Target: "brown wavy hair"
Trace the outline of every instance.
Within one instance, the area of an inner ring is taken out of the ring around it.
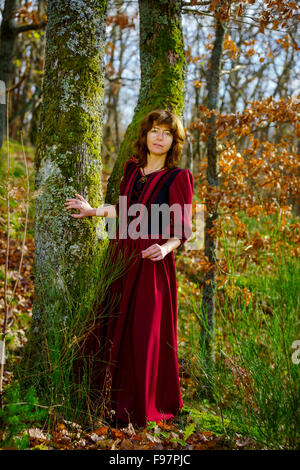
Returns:
[[[147,162],[147,155],[149,152],[147,145],[147,133],[152,129],[154,122],[158,125],[163,124],[168,125],[173,138],[172,144],[167,154],[165,162],[165,166],[170,169],[175,168],[179,162],[183,145],[186,137],[183,125],[178,116],[168,110],[156,109],[147,114],[142,120],[139,125],[138,137],[137,138],[133,145],[133,156],[137,162],[137,166],[142,167],[146,166]]]

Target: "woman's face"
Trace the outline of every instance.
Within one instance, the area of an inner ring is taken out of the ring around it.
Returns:
[[[164,124],[158,124],[154,121],[152,129],[147,133],[147,145],[149,152],[160,156],[166,154],[171,147],[173,140],[173,136],[168,125]]]

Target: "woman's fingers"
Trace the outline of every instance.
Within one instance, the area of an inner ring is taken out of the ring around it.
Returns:
[[[159,255],[159,256],[153,258],[149,258],[153,261],[158,261],[163,259],[162,255]]]
[[[80,203],[81,204],[78,200],[76,201],[69,201],[64,204],[66,205],[70,205],[68,206],[72,205],[75,206],[79,204]]]
[[[147,257],[149,260],[154,261],[158,261],[164,258],[163,257],[160,253],[159,255],[154,255]]]
[[[66,198],[66,201],[73,202],[78,202],[78,199],[82,200],[80,201],[85,201],[85,199],[83,198],[84,197],[76,193],[75,196],[79,196],[78,197],[74,199],[75,198]]]
[[[143,258],[147,258],[153,260],[157,260],[162,259],[162,253],[160,245],[156,244],[154,245],[153,245],[144,250],[142,250],[142,256]]]
[[[67,198],[66,201],[70,203],[71,202],[77,202],[77,204],[80,200],[79,199],[75,199]]]
[[[79,201],[81,204],[81,201],[87,202],[80,194],[76,193],[75,192],[76,199],[70,198],[66,198],[67,203],[66,201],[64,204],[65,205],[67,210],[72,208],[81,211],[82,207],[78,207]],[[81,216],[80,214],[72,214],[72,216],[76,216],[78,219],[78,216],[82,217]]]
[[[80,210],[80,209],[81,208],[76,205],[72,203],[65,203],[66,207],[66,209],[72,209],[72,208]]]
[[[158,244],[154,244],[146,249],[141,251],[142,257],[144,259],[146,258],[151,260],[154,261],[158,261],[164,259],[164,258],[167,253],[164,248],[160,245]]]
[[[66,198],[66,202],[64,203],[66,210],[73,209],[79,210],[79,214],[71,214],[70,213],[71,217],[78,218],[82,218],[86,216],[85,211],[86,207],[82,202],[86,203],[87,207],[89,205],[85,199],[80,194],[76,193],[75,192],[76,199],[70,198]]]
[[[148,250],[142,250],[142,254],[144,257],[148,257],[156,253],[156,251],[150,250],[146,249]]]
[[[147,254],[151,253],[155,251],[157,251],[157,250],[159,246],[158,244],[153,244],[155,245],[152,245],[146,249],[141,251],[146,254]]]

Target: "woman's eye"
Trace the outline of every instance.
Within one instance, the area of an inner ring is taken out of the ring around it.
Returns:
[[[164,134],[164,135],[171,136],[171,133],[169,131],[165,131]],[[153,133],[157,133],[158,131],[158,129],[152,129],[151,132]]]

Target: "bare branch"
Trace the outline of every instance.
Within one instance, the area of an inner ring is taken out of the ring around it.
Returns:
[[[14,29],[14,33],[17,34],[33,30],[38,30],[43,28],[47,25],[47,21],[44,21],[44,20],[39,23],[35,24],[29,24],[12,28]]]
[[[182,5],[183,7],[200,6],[206,6],[210,5],[211,2],[209,1],[200,1],[193,4],[193,5],[189,2],[184,2],[183,0]]]
[[[213,13],[209,13],[205,11],[200,11],[196,9],[184,8],[183,7],[182,13],[187,13],[196,15],[201,16],[206,16],[210,17],[215,18],[215,14]],[[243,21],[238,19],[231,16],[229,16],[230,21],[232,21],[243,24],[252,26],[258,28],[260,27],[260,24],[259,24],[257,19],[250,17],[252,16],[247,16],[243,15],[243,17],[246,17],[253,20],[253,23]],[[284,29],[280,28],[280,26],[277,28],[273,28],[265,26],[264,25],[264,29],[275,32],[274,31],[282,33],[286,33],[290,34],[290,33],[289,29]],[[292,39],[294,43],[294,39],[292,38]]]
[[[9,94],[7,94],[6,114],[6,118],[7,158],[7,165],[6,188],[7,217],[7,240],[6,245],[5,268],[4,295],[4,302],[5,306],[4,319],[2,330],[2,341],[1,345],[2,349],[1,353],[0,374],[0,395],[2,398],[3,386],[3,380],[4,370],[5,356],[4,358],[5,350],[5,341],[7,333],[8,313],[8,307],[9,309],[7,292],[8,290],[8,260],[9,256],[10,234],[10,173],[10,161],[9,138],[9,121],[8,117],[9,101]],[[2,399],[1,404],[2,406]]]
[[[244,65],[238,65],[233,68],[229,70],[223,70],[221,71],[221,75],[228,74],[235,72],[241,69],[244,69],[248,66]]]

